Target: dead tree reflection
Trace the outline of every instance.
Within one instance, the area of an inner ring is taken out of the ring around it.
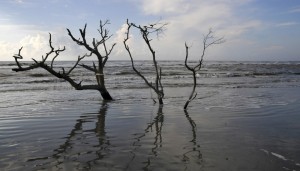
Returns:
[[[161,104],[158,109],[157,115],[154,119],[153,122],[149,123],[146,129],[145,128],[145,132],[153,132],[153,126],[155,130],[154,144],[153,142],[154,146],[155,145],[153,149],[152,147],[152,152],[156,157],[157,155],[157,149],[160,147],[162,147],[162,130],[164,119],[163,111],[163,107]]]
[[[143,145],[140,145],[140,140],[141,142],[142,138],[147,136],[147,134],[153,133],[154,130],[155,132],[155,134],[153,143],[154,147],[150,149],[152,150],[151,151],[147,156],[147,160],[142,162],[144,165],[142,169],[145,170],[149,170],[153,157],[158,157],[159,154],[158,151],[162,146],[163,140],[162,131],[164,119],[163,110],[163,105],[159,105],[159,106],[156,117],[149,123],[142,134],[136,134],[138,135],[132,145],[135,148],[131,151],[132,157],[130,161],[129,161],[125,170],[131,170],[132,165],[135,165],[134,162],[138,157],[137,158],[136,151]]]
[[[75,163],[71,166],[79,170],[90,170],[95,162],[95,161],[103,159],[109,152],[109,148],[111,145],[109,138],[106,134],[105,127],[105,119],[108,107],[108,102],[104,101],[103,100],[99,113],[91,113],[83,115],[79,118],[71,131],[65,139],[65,142],[58,147],[58,148],[53,150],[53,154],[51,156],[31,159],[28,160],[28,162],[34,162],[36,166],[42,168],[46,166],[47,168],[51,167],[55,167],[55,169],[62,170],[68,169],[68,163]],[[91,125],[88,123],[96,121],[95,127],[91,129],[87,129],[86,126]],[[92,138],[96,137],[96,141]]]
[[[132,145],[135,148],[131,151],[132,157],[127,166],[125,170],[131,170],[138,165],[143,164],[142,170],[151,170],[151,167],[155,167],[154,160],[160,157],[160,155],[165,155],[160,152],[162,147],[168,145],[163,142],[163,129],[164,121],[165,117],[163,113],[163,106],[161,105],[158,109],[156,117],[149,123],[143,133],[139,134],[135,134],[138,135]],[[185,112],[185,116],[191,128],[191,140],[186,140],[190,143],[183,148],[184,153],[182,154],[179,153],[179,156],[182,156],[181,160],[186,170],[193,170],[193,166],[199,167],[203,162],[202,154],[200,150],[200,146],[197,141],[197,126],[193,119],[190,116],[186,110]],[[147,156],[145,159],[143,155],[143,160],[137,164],[137,160],[139,160],[139,157],[137,153],[141,153],[138,151],[143,151],[144,144],[142,143],[143,139],[148,139],[147,137],[151,136],[154,131],[153,143],[153,147],[151,149],[150,153],[142,154]],[[177,150],[180,151],[180,149]]]
[[[186,167],[185,170],[188,170],[188,165],[191,161],[192,158],[197,160],[194,161],[199,165],[201,165],[203,161],[203,159],[202,154],[200,150],[200,146],[197,142],[197,126],[193,119],[190,116],[186,110],[184,110],[185,114],[186,117],[191,127],[192,137],[192,139],[190,141],[192,144],[183,155],[182,161],[184,162]]]
[[[162,135],[162,131],[164,119],[163,111],[163,107],[161,104],[158,109],[157,115],[152,122],[148,124],[147,128],[145,129],[145,133],[149,132],[153,132],[153,126],[155,130],[155,135],[153,145],[155,146],[151,149],[151,153],[156,157],[158,156],[158,149],[162,147],[162,141],[163,143]],[[151,164],[151,156],[148,156],[148,161],[147,159],[146,166],[142,169],[144,170],[148,170],[148,168]]]
[[[41,157],[28,160],[28,165],[35,165],[35,170],[49,169],[56,170],[86,170],[115,168],[116,164],[121,170],[151,170],[158,167],[165,162],[177,163],[182,170],[193,170],[194,167],[198,168],[202,163],[202,155],[197,140],[197,127],[195,123],[186,111],[185,116],[188,122],[181,122],[186,123],[189,125],[182,125],[182,128],[188,129],[188,135],[184,135],[184,139],[179,139],[178,137],[179,142],[172,142],[166,142],[169,138],[164,138],[163,133],[165,118],[163,111],[163,105],[160,105],[152,121],[146,125],[144,130],[140,133],[135,135],[134,141],[131,146],[126,146],[126,143],[119,146],[111,142],[114,140],[114,136],[107,136],[106,115],[109,108],[108,102],[103,102],[101,107],[99,113],[88,113],[81,116],[76,122],[73,128],[65,138],[63,143],[58,148],[53,150],[51,155],[45,157]],[[174,149],[173,144],[176,147],[174,151],[166,153],[165,149],[171,148]],[[120,159],[125,159],[122,161],[116,161],[116,157]],[[120,152],[121,157],[117,156],[116,152]],[[184,147],[180,142],[183,142],[185,145]],[[129,152],[131,155],[124,151],[124,150]],[[122,151],[115,151],[118,150],[123,149]],[[166,134],[167,137],[171,134]]]

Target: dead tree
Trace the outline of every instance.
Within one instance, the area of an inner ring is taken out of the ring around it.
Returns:
[[[65,47],[56,49],[53,47],[52,42],[51,34],[49,32],[49,43],[50,49],[48,53],[44,56],[42,56],[41,62],[33,58],[33,63],[28,66],[22,66],[18,60],[23,58],[21,52],[23,47],[20,48],[18,54],[14,55],[15,61],[17,65],[17,68],[13,68],[12,70],[17,72],[30,70],[38,68],[42,68],[58,78],[63,79],[68,82],[77,90],[98,90],[101,94],[102,98],[105,100],[112,100],[112,98],[107,90],[105,86],[104,72],[104,68],[109,56],[114,48],[115,44],[113,44],[109,49],[105,43],[110,39],[112,35],[109,35],[109,31],[105,27],[109,22],[108,20],[103,23],[100,20],[100,28],[98,29],[100,36],[100,41],[93,38],[92,45],[88,44],[86,38],[86,31],[87,23],[84,27],[84,29],[79,29],[81,37],[82,38],[76,39],[68,28],[67,30],[69,35],[75,43],[76,42],[79,46],[83,46],[89,52],[82,56],[78,56],[77,60],[71,69],[67,71],[63,66],[60,71],[55,70],[54,65],[56,59],[61,52],[65,51]],[[77,83],[74,79],[72,79],[70,75],[74,69],[80,65],[86,69],[95,73],[97,83],[92,85],[82,85],[82,81]],[[87,57],[94,55],[97,57],[98,64],[93,63],[93,66],[83,65],[85,64],[80,64],[80,61]],[[102,54],[99,49],[101,44],[102,48]]]
[[[193,67],[188,64],[189,50],[187,43],[185,43],[186,54],[185,61],[185,66],[188,70],[192,72],[193,78],[193,86],[192,91],[189,97],[184,106],[184,110],[186,110],[190,102],[196,98],[197,94],[195,91],[197,84],[197,72],[202,68],[204,56],[205,56],[206,49],[212,45],[220,44],[225,42],[225,41],[224,37],[218,38],[215,37],[214,38],[212,29],[209,29],[209,31],[205,36],[204,34],[203,43],[203,48],[202,53],[200,57],[199,61],[196,66],[193,66]]]
[[[132,67],[136,74],[141,77],[150,88],[153,89],[157,96],[159,103],[159,104],[163,104],[164,92],[164,90],[161,81],[162,71],[160,67],[158,65],[155,52],[150,43],[152,39],[148,38],[151,33],[156,33],[158,37],[163,32],[164,27],[168,24],[166,23],[162,23],[156,22],[158,23],[151,24],[144,26],[137,25],[133,23],[129,23],[128,19],[127,21],[127,29],[126,36],[123,42],[131,60]],[[142,37],[148,48],[152,56],[152,59],[156,75],[154,86],[151,81],[150,83],[147,79],[141,72],[137,70],[134,64],[134,60],[128,44],[127,41],[129,40],[130,30],[132,27],[136,28],[141,33]],[[154,102],[157,102],[154,100],[153,98]]]

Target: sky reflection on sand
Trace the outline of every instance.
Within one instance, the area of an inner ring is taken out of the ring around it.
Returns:
[[[1,99],[0,108],[0,150],[1,154],[0,163],[0,168],[6,170],[56,170],[61,169],[78,170],[82,169],[89,170],[109,169],[114,170],[207,170],[281,170],[285,169],[298,170],[300,159],[300,143],[299,86],[295,86],[299,79],[295,74],[287,75],[283,74],[254,77],[245,75],[240,77],[221,77],[212,78],[203,76],[197,89],[198,93],[197,99],[192,102],[186,114],[182,108],[190,88],[188,83],[189,77],[184,77],[180,80],[173,80],[174,84],[184,81],[177,87],[166,87],[166,94],[165,105],[161,107],[153,104],[149,89],[141,87],[130,87],[135,77],[128,73],[125,77],[132,77],[133,80],[119,79],[111,79],[111,93],[117,100],[107,103],[103,103],[100,96],[92,91],[74,91],[66,84],[59,82],[43,82],[35,83],[35,87],[22,82],[28,78],[26,74],[14,75],[4,79],[0,78],[4,86],[0,88]],[[177,70],[180,62],[175,62],[167,66],[175,68],[168,68],[170,72]],[[170,74],[166,78],[167,85],[171,85],[174,75]],[[212,64],[212,70],[205,73],[218,73],[216,64]],[[222,72],[228,66],[222,64],[221,68]],[[23,85],[27,85],[31,89],[24,89]],[[243,84],[244,79],[249,81]],[[42,79],[34,77],[29,79]]]

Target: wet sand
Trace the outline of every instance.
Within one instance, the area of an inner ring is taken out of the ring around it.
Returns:
[[[150,94],[148,88],[143,91],[133,89],[114,91],[114,95],[120,98],[108,103],[103,102],[94,92],[66,91],[56,91],[37,93],[32,92],[24,93],[22,98],[11,92],[1,94],[9,96],[12,101],[11,106],[2,107],[0,122],[1,137],[0,148],[1,154],[0,167],[4,170],[144,170],[231,170],[299,170],[300,156],[300,117],[299,113],[300,103],[299,88],[254,89],[219,89],[217,94],[215,89],[199,89],[199,98],[194,100],[186,113],[182,108],[185,100],[179,95],[188,91],[188,89],[176,88],[170,88],[164,106],[160,107],[149,98]],[[122,100],[122,96],[127,98]]]

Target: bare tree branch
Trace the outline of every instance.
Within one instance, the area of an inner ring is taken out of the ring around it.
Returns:
[[[17,65],[17,68],[13,68],[12,70],[17,72],[21,71],[25,71],[37,68],[42,68],[58,78],[63,79],[68,82],[77,90],[98,90],[101,94],[104,100],[112,100],[112,98],[106,89],[105,85],[104,76],[103,72],[105,64],[115,45],[115,42],[109,50],[106,46],[106,42],[112,37],[108,35],[109,31],[103,27],[108,24],[109,24],[108,19],[103,25],[100,20],[100,30],[105,30],[100,33],[101,39],[100,41],[93,39],[93,46],[88,44],[86,38],[86,32],[87,24],[85,24],[84,28],[79,30],[81,37],[77,39],[73,36],[72,32],[67,28],[68,34],[74,42],[76,42],[80,46],[86,47],[85,48],[89,52],[82,56],[78,56],[77,60],[73,66],[67,71],[62,66],[62,73],[54,70],[54,62],[61,52],[65,51],[65,47],[56,49],[52,46],[52,37],[49,32],[49,44],[50,50],[46,53],[45,58],[43,55],[41,61],[37,61],[36,59],[31,59],[35,62],[25,67],[20,64],[18,60],[23,58],[21,52],[23,47],[20,48],[18,54],[14,55],[15,61]],[[84,68],[94,72],[98,84],[92,85],[81,85],[82,81],[76,83],[69,75],[79,66],[85,67]],[[98,59],[98,67],[93,62],[93,68],[86,65],[79,63],[85,58],[91,56],[95,54]],[[101,44],[102,45],[106,54],[102,56],[98,48]],[[50,66],[48,66],[47,62],[48,58],[50,62]]]
[[[86,54],[85,55],[81,57],[79,55],[77,61],[76,62],[72,68],[67,72],[67,75],[69,75],[77,66],[81,60],[88,56],[91,56],[91,53],[90,55]]]
[[[108,20],[106,20],[103,24],[100,20],[100,25],[98,30],[100,34],[101,39],[100,41],[94,38],[93,37],[92,45],[89,45],[86,40],[86,31],[87,25],[85,25],[83,29],[79,29],[79,31],[81,36],[82,37],[77,39],[74,37],[69,29],[67,29],[69,35],[72,39],[74,41],[79,45],[85,47],[90,53],[91,54],[87,56],[95,55],[97,57],[98,61],[98,66],[96,66],[94,62],[93,64],[93,68],[89,66],[82,64],[78,64],[83,67],[85,67],[84,68],[94,72],[97,82],[98,86],[99,86],[106,90],[105,86],[104,71],[104,67],[113,49],[116,44],[114,43],[111,48],[108,51],[107,48],[106,42],[110,39],[112,35],[108,35],[109,31],[104,27],[108,24],[110,24]],[[101,45],[102,46],[105,52],[104,56],[99,50],[99,46]],[[112,99],[107,91],[106,92],[104,96],[106,96],[106,99]],[[78,58],[79,62],[80,60],[79,59],[81,58]]]
[[[79,39],[81,38],[76,39],[73,35],[69,29],[67,29],[68,33],[68,34],[74,42],[76,42],[78,45],[83,46],[89,51],[93,53],[95,53],[95,50],[88,45],[86,41],[85,34],[86,36],[86,29],[87,25],[86,23],[83,30],[81,29],[79,29],[79,30],[82,40]]]
[[[168,24],[166,23],[156,23],[144,26],[137,25],[133,23],[129,23],[128,19],[127,22],[127,28],[126,37],[123,42],[131,60],[132,67],[133,69],[136,73],[138,75],[144,80],[146,84],[156,92],[160,104],[163,104],[163,100],[164,94],[163,87],[161,81],[161,67],[160,69],[157,63],[155,51],[153,49],[150,43],[151,39],[149,39],[149,34],[154,33],[158,35],[162,33],[163,32],[163,28]],[[155,84],[154,86],[135,68],[133,57],[128,44],[127,43],[128,39],[129,41],[130,29],[133,27],[139,30],[143,38],[149,49],[152,56],[152,60],[154,65],[156,75]]]
[[[33,59],[34,63],[27,67],[23,67],[19,62],[18,59],[23,59],[23,55],[22,57],[21,52],[23,48],[23,47],[20,48],[18,54],[16,54],[13,56],[15,59],[16,65],[17,63],[18,68],[13,68],[12,70],[17,72],[21,71],[25,71],[33,69],[40,67],[41,67],[41,64],[46,62],[46,61],[49,57],[51,55],[54,53],[55,53],[55,55],[52,60],[51,64],[51,68],[54,68],[52,67],[54,59],[60,54],[58,53],[65,51],[65,47],[62,48],[64,49],[57,48],[59,49],[54,49],[52,45],[52,37],[50,33],[49,34],[49,43],[50,51],[46,53],[46,55],[44,58],[42,55],[42,61],[38,62],[37,60]]]
[[[196,98],[197,94],[195,91],[197,84],[197,80],[196,75],[198,71],[202,68],[203,61],[205,54],[206,51],[210,46],[224,43],[225,41],[224,37],[218,38],[216,38],[214,37],[212,29],[209,29],[208,33],[203,37],[203,48],[202,53],[200,57],[199,61],[197,65],[193,67],[188,65],[189,49],[189,48],[186,42],[185,45],[186,52],[185,61],[185,66],[188,70],[192,72],[193,78],[193,86],[192,91],[189,97],[184,106],[184,110],[186,110],[190,102]]]
[[[63,72],[63,73],[58,72],[53,69],[53,62],[55,58],[59,55],[59,53],[65,50],[65,46],[63,49],[59,49],[55,50],[52,45],[51,38],[51,36],[50,35],[49,42],[50,50],[46,55],[46,57],[41,60],[43,61],[38,61],[34,59],[32,60],[36,63],[34,63],[27,67],[23,67],[19,64],[18,59],[23,59],[23,57],[21,54],[21,52],[22,48],[19,49],[19,53],[13,57],[17,60],[16,61],[18,68],[13,68],[12,70],[17,72],[21,71],[25,71],[37,68],[39,68],[39,67],[44,69],[50,73],[58,78],[61,78],[65,80],[71,84],[76,90],[91,89],[95,89],[100,90],[99,87],[96,87],[92,85],[85,86],[81,86],[81,84],[76,83],[73,79],[68,76],[76,67],[78,65],[79,61],[83,59],[86,55],[82,56],[84,57],[79,57],[78,60],[72,68],[66,73],[64,68],[62,68]],[[46,63],[47,58],[53,53],[57,54],[52,58],[54,58],[51,62],[51,66],[48,66]]]
[[[80,64],[78,65],[86,69],[95,73],[97,72],[97,69],[96,69],[84,64]]]

